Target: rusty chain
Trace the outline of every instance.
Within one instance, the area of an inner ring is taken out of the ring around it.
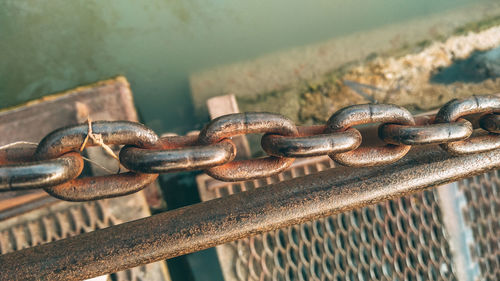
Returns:
[[[139,191],[157,178],[158,174],[179,171],[204,170],[213,177],[225,181],[238,181],[266,177],[279,173],[289,167],[297,157],[328,155],[335,161],[343,165],[357,167],[381,165],[392,163],[404,157],[413,145],[438,144],[452,155],[478,153],[500,148],[500,96],[473,96],[468,98],[452,100],[443,106],[436,115],[415,117],[405,108],[388,104],[366,104],[349,106],[334,113],[325,125],[313,126],[297,126],[289,119],[279,114],[250,112],[226,115],[212,120],[198,135],[158,137],[156,133],[141,124],[123,121],[101,121],[62,128],[54,131],[41,140],[36,149],[14,148],[0,150],[0,191],[42,188],[54,197],[71,201],[83,201],[120,196]],[[105,145],[124,145],[119,152],[120,163],[131,171],[118,174],[96,177],[78,178],[83,168],[83,160],[78,151],[85,146],[99,145],[94,138],[89,138],[90,132],[99,136]],[[231,136],[262,133],[261,145],[268,157],[246,160],[234,160],[237,150]],[[383,145],[375,145],[363,140],[361,129],[365,124],[378,124],[378,136]]]

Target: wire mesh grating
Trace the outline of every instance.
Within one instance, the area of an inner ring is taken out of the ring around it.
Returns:
[[[466,205],[463,209],[465,223],[472,231],[473,238],[475,243],[469,245],[472,253],[472,260],[479,264],[480,276],[477,280],[500,280],[500,242],[499,238],[500,232],[500,218],[499,214],[500,208],[500,174],[498,170],[459,182],[459,188],[466,198]]]
[[[367,207],[240,240],[220,246],[217,249],[225,280],[372,280],[457,280],[447,235],[438,201],[438,194],[435,188],[412,195],[403,197]],[[300,161],[289,170],[274,178],[269,178],[261,182],[253,181],[237,183],[223,183],[201,175],[198,181],[203,201],[251,189],[280,180],[296,177],[333,167],[333,163],[327,158],[317,158],[312,160]]]

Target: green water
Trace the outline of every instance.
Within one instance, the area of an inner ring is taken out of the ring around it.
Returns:
[[[12,106],[38,97],[120,74],[125,75],[131,83],[136,103],[144,122],[159,132],[170,131],[182,133],[195,128],[199,120],[194,120],[188,81],[189,74],[219,65],[252,58],[267,53],[316,42],[347,34],[442,11],[478,1],[470,0],[428,0],[412,1],[390,0],[325,0],[311,1],[285,0],[265,1],[261,0],[247,1],[154,0],[150,1],[115,0],[100,1],[64,0],[38,1],[0,0],[0,107]]]

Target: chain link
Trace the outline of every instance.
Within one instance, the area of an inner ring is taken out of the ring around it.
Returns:
[[[225,164],[233,160],[236,155],[236,145],[229,139],[223,139],[219,142],[213,144],[203,145],[198,145],[198,134],[187,136],[170,136],[161,138],[159,142],[160,149],[143,149],[132,146],[125,146],[120,152],[120,161],[128,169],[143,173],[162,173],[206,169]]]
[[[456,122],[452,123],[433,124],[433,118],[428,116],[423,116],[415,119],[417,126],[411,126],[392,124],[385,124],[380,127],[379,133],[381,137],[385,142],[393,144],[417,145],[434,144],[439,144],[463,140],[469,137],[473,131],[473,125],[467,120],[460,118]]]
[[[387,123],[414,126],[415,122],[413,117],[409,111],[399,106],[386,104],[364,104],[360,105],[355,105],[347,107],[333,114],[327,122],[327,132],[340,132],[357,125],[376,123]],[[337,154],[331,154],[330,157],[335,161],[346,166],[361,167],[388,164],[396,161],[402,158],[409,151],[411,147],[407,145],[397,144],[388,144],[382,147],[361,147],[351,151]]]
[[[95,138],[88,138],[89,134],[97,135],[104,145],[133,145],[143,148],[153,148],[157,145],[159,138],[152,130],[141,124],[125,121],[98,121],[91,123],[65,127],[54,131],[47,135],[39,144],[33,158],[43,160],[53,159],[67,152],[80,150],[85,146],[96,146],[101,144],[96,142]],[[157,178],[158,174],[143,174],[131,172],[121,174],[74,179],[58,185],[50,185],[43,188],[46,192],[57,198],[69,201],[87,201],[126,195],[139,191],[152,182]]]
[[[358,130],[351,128],[341,132],[328,133],[324,133],[326,126],[312,126],[310,127],[298,127],[299,133],[299,137],[291,137],[269,134],[264,135],[261,142],[262,148],[267,154],[279,157],[285,157],[289,158],[300,157],[308,157],[326,155],[344,152],[356,149],[361,143],[361,135]]]
[[[492,96],[473,96],[462,99],[454,99],[444,105],[436,115],[435,123],[451,123],[456,122],[459,118],[476,114],[477,115],[482,115],[494,113],[500,113],[500,97]],[[471,135],[471,137],[460,141],[450,142],[440,144],[443,149],[452,154],[457,155],[474,153],[478,153],[495,149],[500,148],[500,139],[496,133],[482,130],[478,130]],[[485,123],[480,121],[479,123]]]
[[[493,133],[500,133],[500,115],[496,114],[487,114],[480,119],[480,125],[483,129]]]
[[[105,145],[132,145],[143,148],[153,148],[158,142],[159,138],[155,132],[141,124],[127,121],[96,121],[89,124],[84,124],[66,127],[55,130],[42,139],[37,148],[35,154],[35,158],[40,160],[53,159],[67,152],[74,151],[81,149],[83,145],[90,146],[100,145],[92,138],[87,138],[89,132],[95,135],[99,135]],[[85,144],[86,138],[89,141]]]
[[[298,131],[295,125],[290,119],[278,114],[268,113],[249,112],[243,113],[231,114],[219,117],[213,120],[199,133],[199,142],[206,145],[216,143],[224,139],[240,135],[260,133],[274,134],[286,136],[298,136]],[[294,162],[295,158],[289,158],[271,156],[267,157],[249,160],[238,160],[219,166],[207,169],[206,173],[217,179],[225,181],[238,181],[258,178],[270,176],[278,173],[286,169]]]
[[[227,115],[214,119],[198,134],[186,136],[168,136],[160,138],[151,130],[141,124],[123,121],[101,121],[62,128],[50,133],[40,142],[35,150],[12,148],[0,150],[0,191],[20,189],[42,188],[55,197],[72,201],[82,201],[119,196],[139,191],[157,178],[158,173],[204,169],[212,177],[226,181],[238,181],[266,177],[277,174],[290,166],[296,157],[327,155],[340,164],[357,167],[389,164],[403,158],[412,146],[438,144],[449,153],[458,155],[485,151],[500,148],[500,98],[495,96],[473,96],[468,98],[453,100],[444,105],[435,116],[413,117],[408,110],[398,106],[386,104],[369,104],[349,106],[334,113],[325,125],[298,127],[289,119],[278,114],[253,112]],[[125,173],[96,177],[78,178],[83,168],[83,160],[77,152],[85,146],[103,145],[124,145],[119,154],[120,163],[130,171]],[[264,134],[260,144],[269,157],[246,160],[234,160],[237,153],[232,137],[246,134]],[[372,139],[364,139],[363,128],[368,124],[377,124],[380,146],[369,143]],[[101,141],[97,142],[90,134],[97,135]]]
[[[81,155],[77,153],[72,152],[63,155],[56,159],[47,160],[16,164],[9,164],[0,166],[0,191],[21,190],[42,188],[47,186],[51,186],[61,184],[65,182],[70,181],[78,177],[82,171],[84,165]],[[1,164],[8,162],[1,158],[0,163]]]

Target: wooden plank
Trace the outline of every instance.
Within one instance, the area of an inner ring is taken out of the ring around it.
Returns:
[[[89,232],[95,229],[150,216],[150,201],[157,205],[161,196],[158,185],[154,183],[143,191],[126,196],[83,203],[73,202],[65,202],[49,196],[42,190],[6,192],[0,194],[0,254],[32,246],[37,243],[45,243],[60,230],[67,236],[77,235],[81,231]],[[37,143],[48,133],[58,128],[84,122],[89,115],[94,120],[119,120],[138,121],[137,115],[128,81],[121,76],[39,99],[20,106],[0,111],[0,146],[19,141],[24,141]],[[165,262],[158,262],[114,274],[114,280],[134,280],[135,276],[142,276],[141,280],[170,280]],[[86,150],[88,157],[111,169],[118,168],[116,159],[109,160],[100,147],[91,147]],[[90,170],[92,175],[104,174],[99,168],[92,164]],[[57,220],[61,229],[54,228],[52,224],[39,224],[39,222]],[[98,215],[99,211],[109,215],[109,219],[104,219]],[[17,235],[20,229],[22,233],[27,233],[31,240],[26,240],[25,235]],[[65,227],[69,225],[82,227],[75,230]],[[6,235],[11,232],[15,235],[7,240]],[[86,220],[81,220],[88,215],[88,226]],[[69,212],[74,215],[63,216]],[[37,228],[28,227],[37,224]]]
[[[53,130],[61,127],[77,123],[76,108],[78,104],[86,105],[91,115],[100,115],[108,120],[123,120],[136,121],[138,120],[134,105],[131,91],[127,80],[124,77],[120,76],[113,79],[103,81],[86,86],[80,87],[64,92],[45,97],[14,108],[8,108],[0,111],[0,133],[2,137],[0,140],[0,145],[4,145],[17,141],[21,141],[38,142],[47,134]]]
[[[231,95],[216,96],[207,100],[207,105],[210,116],[212,120],[218,117],[229,114],[236,113],[240,113],[239,108],[235,97],[232,93]],[[238,152],[237,159],[242,159],[251,157],[251,152],[247,138],[244,136],[237,136],[232,139],[236,146]]]
[[[66,126],[80,123],[90,115],[94,121],[99,120],[119,120],[138,121],[138,116],[134,106],[133,97],[129,84],[125,77],[119,76],[112,79],[102,81],[45,97],[16,107],[0,110],[0,146],[19,141],[38,143],[45,135],[56,129]],[[12,208],[12,204],[18,205],[25,204],[33,199],[40,199],[47,195],[44,191],[36,190],[32,191],[17,191],[0,193],[0,211]],[[145,193],[149,204],[150,200],[153,207],[161,205],[158,185],[146,188]],[[2,201],[10,200],[9,204]],[[45,200],[49,203],[54,201]],[[18,196],[27,196],[22,198]]]

